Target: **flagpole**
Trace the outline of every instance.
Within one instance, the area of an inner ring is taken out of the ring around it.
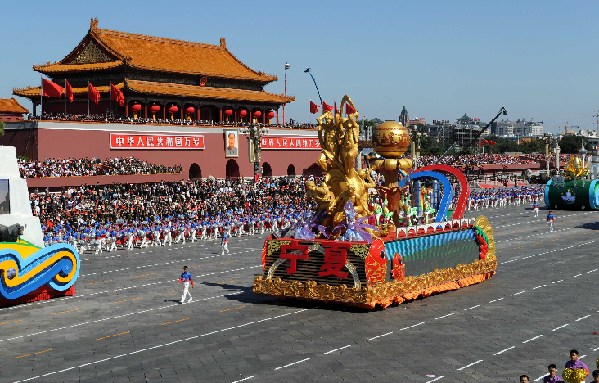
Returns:
[[[41,75],[40,76],[40,83],[41,87],[40,96],[40,117],[41,119],[43,108],[43,79]]]
[[[110,81],[109,92],[109,107],[111,115],[112,115],[112,84]]]

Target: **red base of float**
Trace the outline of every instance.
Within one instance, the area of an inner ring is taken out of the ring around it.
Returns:
[[[38,301],[47,300],[67,296],[71,296],[75,295],[75,286],[72,286],[68,289],[64,291],[57,291],[47,286],[43,286],[28,294],[13,300],[8,300],[0,297],[0,308]]]

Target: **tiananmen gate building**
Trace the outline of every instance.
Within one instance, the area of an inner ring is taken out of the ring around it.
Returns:
[[[294,97],[263,91],[266,85],[277,80],[276,76],[251,69],[228,51],[224,37],[215,45],[129,33],[99,28],[97,19],[92,19],[89,30],[78,45],[59,62],[33,66],[34,70],[46,76],[41,85],[13,90],[14,95],[27,98],[33,103],[33,115],[44,114],[42,120],[30,120],[5,124],[5,136],[0,137],[0,144],[16,146],[18,154],[30,159],[99,157],[108,158],[133,156],[149,162],[183,166],[184,174],[180,179],[214,176],[219,178],[253,176],[253,165],[249,161],[248,140],[237,127],[252,124],[272,124],[274,119],[278,120],[278,109],[285,104],[294,101]],[[320,148],[315,130],[280,128],[272,125],[261,141],[262,153],[261,170],[264,176],[318,174],[319,170],[315,164]],[[119,116],[107,122],[97,116]],[[234,137],[235,151],[226,148]],[[79,119],[67,118],[74,115],[91,117]]]

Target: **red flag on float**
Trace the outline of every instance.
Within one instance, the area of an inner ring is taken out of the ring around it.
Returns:
[[[331,111],[335,108],[334,107],[329,105],[324,101],[322,101],[322,107],[323,111]]]
[[[65,95],[67,99],[71,102],[75,101],[74,100],[74,96],[73,89],[70,83],[66,80],[65,81]]]
[[[94,104],[98,105],[99,102],[101,97],[99,92],[89,81],[88,83],[88,97]]]
[[[61,86],[51,81],[46,79],[42,79],[42,96],[47,97],[49,97],[60,98],[64,90]]]
[[[354,107],[351,104],[347,103],[346,104],[346,114],[348,115],[356,113],[356,111]]]
[[[123,92],[110,82],[110,86],[111,98],[112,100],[117,102],[121,107],[124,106],[125,101]]]
[[[310,113],[315,114],[318,112],[319,108],[317,104],[315,104],[311,99],[310,101]]]

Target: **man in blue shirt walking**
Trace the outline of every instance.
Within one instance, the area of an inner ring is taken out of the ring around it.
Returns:
[[[178,281],[183,284],[184,287],[182,297],[180,303],[182,304],[189,303],[192,301],[192,297],[189,291],[190,284],[193,289],[194,287],[194,282],[193,282],[191,273],[187,272],[188,268],[187,266],[183,266],[183,272],[180,277]],[[185,299],[188,294],[189,296],[189,300],[185,303]]]
[[[549,211],[549,212],[546,219],[550,229],[550,232],[553,232],[553,225],[555,221],[555,218],[552,212],[553,211]]]

